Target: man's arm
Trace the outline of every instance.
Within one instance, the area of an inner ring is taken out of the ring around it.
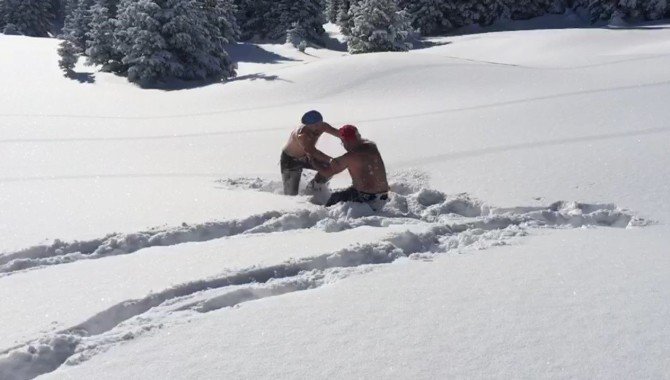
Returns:
[[[340,139],[339,130],[336,129],[329,124],[325,122],[321,122],[316,126],[318,130],[322,131],[321,132],[329,134],[339,139]]]
[[[349,158],[350,160],[350,154],[348,153],[344,155],[331,160],[330,166],[322,170],[319,170],[319,172],[323,177],[330,178],[335,175],[343,171],[348,168]]]
[[[326,164],[332,160],[332,158],[324,153],[318,150],[315,146],[318,138],[315,138],[313,134],[306,132],[298,134],[298,141],[306,153],[310,158],[322,163]]]

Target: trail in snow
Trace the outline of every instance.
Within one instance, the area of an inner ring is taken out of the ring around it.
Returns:
[[[433,223],[449,225],[461,232],[468,229],[474,229],[493,224],[511,224],[533,227],[579,227],[588,225],[622,227],[644,225],[648,222],[612,205],[582,204],[575,202],[556,202],[548,206],[538,207],[494,208],[464,194],[452,196],[422,186],[428,180],[421,175],[410,171],[403,174],[407,178],[391,183],[395,194],[381,213],[374,213],[368,206],[355,204],[344,207],[312,208],[289,212],[271,211],[241,219],[208,222],[190,225],[185,223],[175,227],[158,227],[134,233],[123,234],[117,233],[86,241],[65,242],[58,240],[49,245],[40,245],[0,255],[0,275],[7,275],[28,269],[44,266],[63,264],[86,259],[96,259],[110,256],[134,253],[144,248],[205,241],[242,234],[271,233],[301,229],[317,228],[329,232],[337,232],[363,226],[383,227],[392,225],[414,223]],[[282,183],[257,178],[239,178],[218,181],[223,187],[278,193]],[[464,222],[463,218],[474,218]]]
[[[470,220],[469,215],[481,214],[481,208],[473,207],[473,203],[462,198],[439,202],[444,195],[437,191],[419,193],[414,201],[432,204],[424,208],[422,215],[427,219],[439,220],[444,210],[462,212],[463,223],[437,224],[426,232],[417,234],[409,232],[402,233],[377,243],[360,245],[315,257],[289,261],[273,266],[248,269],[173,287],[141,299],[125,301],[101,312],[76,326],[45,337],[13,351],[0,361],[0,377],[31,378],[53,370],[64,363],[72,365],[80,363],[116,344],[135,338],[144,333],[170,324],[181,323],[199,313],[205,313],[262,298],[315,288],[358,273],[362,273],[404,257],[426,259],[435,254],[471,247],[480,249],[497,245],[503,245],[512,238],[526,235],[526,227],[603,225],[625,227],[631,224],[632,217],[619,213],[611,206],[557,203],[553,210],[536,208],[523,214],[516,214],[520,209],[498,209],[482,219]],[[340,211],[359,212],[357,205],[342,205]]]
[[[374,214],[368,206],[360,204],[344,204],[329,208],[306,209],[287,213],[272,211],[242,219],[166,228],[158,228],[132,234],[114,234],[90,241],[65,243],[58,241],[48,246],[38,246],[0,256],[1,269],[6,275],[28,268],[136,252],[142,248],[209,240],[238,234],[269,233],[308,228],[318,228],[328,232],[336,232],[361,226],[386,226],[394,224],[423,223],[430,227],[423,233],[404,232],[376,243],[355,246],[327,254],[264,267],[254,267],[180,285],[134,300],[127,300],[98,313],[80,324],[10,350],[0,361],[0,378],[29,379],[54,370],[64,363],[72,365],[82,362],[114,345],[170,324],[181,323],[200,314],[267,297],[316,288],[352,275],[364,273],[401,258],[430,259],[433,255],[472,247],[480,249],[505,244],[511,239],[526,235],[529,228],[576,228],[588,226],[603,226],[624,228],[650,224],[628,212],[607,204],[583,204],[575,202],[558,202],[542,207],[494,208],[463,194],[452,196],[426,188],[428,177],[420,172],[407,171],[396,174],[391,188],[396,194],[382,212]],[[255,178],[221,179],[220,185],[230,188],[275,192],[280,188],[281,183]]]

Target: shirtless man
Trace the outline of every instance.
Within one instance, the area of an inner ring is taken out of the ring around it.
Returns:
[[[362,139],[356,127],[347,124],[339,130],[339,134],[347,153],[342,156],[332,160],[330,167],[319,171],[321,175],[328,178],[347,169],[352,179],[352,186],[344,191],[333,193],[326,204],[327,207],[340,202],[356,202],[369,204],[373,210],[379,211],[388,200],[389,187],[384,163],[375,143]]]
[[[284,195],[297,195],[298,193],[301,176],[303,169],[308,169],[318,171],[328,166],[332,158],[315,148],[318,140],[323,133],[327,133],[339,138],[339,131],[323,121],[322,115],[316,111],[309,111],[302,118],[302,125],[292,132],[287,143],[282,152],[280,162],[284,191]],[[314,190],[329,181],[331,177],[325,176],[317,173],[313,180],[308,185],[308,189]]]

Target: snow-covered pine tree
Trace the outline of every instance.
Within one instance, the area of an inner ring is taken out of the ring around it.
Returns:
[[[407,41],[411,28],[409,16],[405,11],[399,11],[395,0],[363,0],[352,6],[350,11],[353,17],[353,26],[348,41],[349,52],[353,54],[373,52],[394,51],[407,51],[411,46]]]
[[[450,24],[456,28],[477,23],[479,16],[475,8],[476,7],[475,0],[446,0],[444,4],[444,12]]]
[[[114,19],[117,17],[119,2],[119,0],[97,0],[100,4],[108,9],[109,17]]]
[[[90,10],[94,4],[94,0],[78,0],[72,12],[66,16],[63,31],[63,37],[71,42],[82,52],[86,47],[86,39],[87,34],[90,30],[91,15]]]
[[[241,38],[247,40],[266,38],[273,26],[278,22],[278,16],[274,14],[274,20],[266,17],[271,14],[271,10],[276,7],[274,0],[235,0],[235,4],[237,8],[236,18],[241,31]]]
[[[617,5],[617,9],[622,16],[630,18],[635,19],[640,19],[643,17],[642,10],[642,4],[645,0],[619,0],[619,3]]]
[[[343,34],[346,35],[350,35],[353,27],[353,16],[351,7],[362,0],[340,0],[338,13],[337,16],[337,23],[340,27]]]
[[[3,34],[8,35],[19,35],[21,34],[16,25],[10,23],[5,25],[2,31]]]
[[[633,19],[639,19],[654,20],[668,16],[670,16],[670,5],[668,0],[576,0],[573,5],[574,8],[581,8],[587,10],[593,23],[600,20],[610,20],[614,17],[619,18],[623,17]]]
[[[325,32],[323,25],[326,21],[322,0],[277,0],[275,9],[274,7],[269,18],[276,14],[279,21],[272,33],[268,36],[272,39],[278,39],[285,38],[287,31],[296,26],[303,33],[306,40],[316,42],[320,42]]]
[[[53,18],[51,11],[51,4],[49,0],[3,0],[2,11],[4,15],[4,25],[12,24],[20,34],[37,37],[44,37],[48,36],[51,28],[51,22]]]
[[[73,74],[73,70],[78,60],[78,50],[76,46],[71,42],[67,40],[63,40],[60,45],[58,51],[57,51],[60,57],[59,63],[59,67],[63,70],[66,76],[70,76]]]
[[[670,7],[668,5],[668,0],[644,0],[642,6],[642,11],[644,14],[646,19],[651,20],[657,20],[662,18],[670,11]]]
[[[235,5],[232,0],[204,0],[204,5],[205,13],[209,21],[213,25],[218,25],[222,36],[226,41],[226,43],[233,43],[240,39],[241,32],[237,22],[236,15],[237,10]]]
[[[122,0],[119,5],[117,29],[114,34],[115,48],[122,56],[122,63],[125,67],[129,80],[133,82],[149,83],[158,78],[168,77],[166,61],[170,59],[170,54],[167,50],[167,43],[161,34],[162,25],[160,19],[163,11],[159,5],[152,0]]]
[[[618,11],[619,0],[576,0],[574,6],[576,8],[581,8],[586,9],[589,15],[591,22],[595,22],[605,20],[610,20],[615,13],[616,12],[620,14],[622,12]]]
[[[110,17],[110,11],[107,7],[105,1],[98,1],[91,9],[91,21],[89,25],[89,31],[86,36],[86,48],[85,53],[87,57],[87,63],[102,65],[102,71],[112,71],[114,67],[121,59],[119,53],[115,48],[114,33],[117,23],[116,19]]]
[[[302,45],[306,46],[306,33],[302,27],[299,23],[295,22],[287,31],[286,36],[286,43],[291,45],[297,48]],[[304,52],[304,49],[300,50]]]
[[[64,14],[65,18],[66,18],[73,13],[76,9],[79,3],[79,0],[64,0]]]
[[[502,14],[507,13],[504,11],[505,7],[501,0],[478,0],[473,3],[473,9],[472,7],[473,14],[472,18],[473,22],[483,26],[487,26],[499,19]]]
[[[6,0],[0,0],[0,31],[2,31],[6,25]]]
[[[405,8],[410,15],[412,22],[412,26],[416,29],[423,35],[435,35],[444,32],[452,27],[444,12],[444,0],[409,0],[404,1],[399,4],[401,8]]]
[[[51,0],[49,1],[50,5],[50,12],[53,16],[53,20],[51,21],[54,21],[62,25],[64,18],[65,13],[64,12],[64,0]]]
[[[220,26],[212,23],[205,13],[203,0],[123,0],[119,8],[118,25],[116,34],[117,48],[123,55],[122,62],[127,68],[128,77],[130,81],[146,84],[173,78],[187,80],[218,78],[228,78],[234,76],[236,66],[230,59],[224,48],[225,40],[221,34]]]
[[[340,6],[341,0],[326,0],[325,9],[326,14],[326,18],[329,22],[333,23],[337,23],[337,17]]]
[[[212,23],[205,14],[203,0],[167,0],[167,7],[172,13],[172,19],[167,21],[163,27],[163,31],[170,50],[183,69],[174,71],[175,78],[190,80],[214,78],[221,78],[225,79],[235,76],[237,66],[230,58],[223,45],[228,42],[223,36],[220,24]]]
[[[504,5],[509,11],[512,19],[517,20],[523,20],[528,19],[546,14],[551,9],[554,4],[555,0],[504,0]]]
[[[216,64],[210,54],[212,48],[208,42],[221,43],[219,31],[218,36],[219,42],[216,34],[211,36],[212,40],[208,40],[210,30],[206,26],[208,20],[206,16],[198,10],[198,3],[194,0],[166,0],[164,4],[164,16],[162,30],[171,59],[165,63],[169,77],[188,79],[203,79],[209,77],[215,69]],[[218,29],[215,25],[212,29]]]

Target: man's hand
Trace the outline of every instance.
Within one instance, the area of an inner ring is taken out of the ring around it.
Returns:
[[[323,177],[329,178],[343,171],[348,168],[349,153],[342,156],[331,160],[329,167],[318,171]]]
[[[312,155],[311,154],[307,154],[307,159],[310,164],[317,170],[329,168],[330,166],[330,161],[332,161],[332,159],[327,160],[329,161],[324,161],[317,159]]]

